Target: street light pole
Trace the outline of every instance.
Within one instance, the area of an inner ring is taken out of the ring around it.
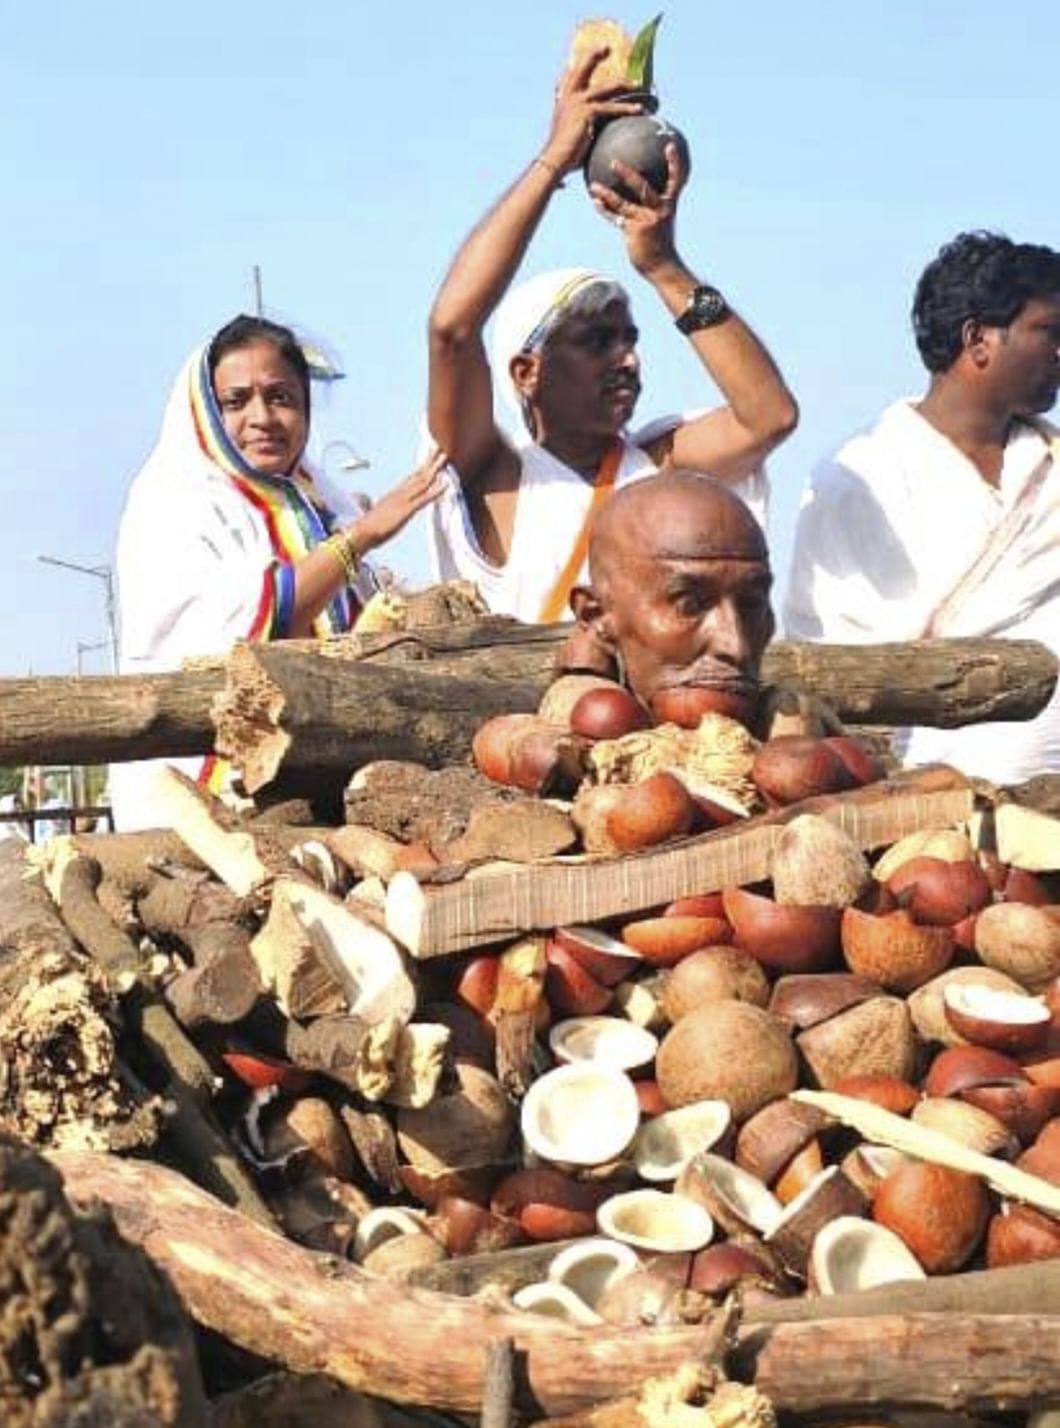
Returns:
[[[109,565],[90,566],[40,553],[37,557],[39,562],[85,574],[101,580],[104,584],[105,592],[105,609],[112,673],[118,674],[118,644],[116,603],[113,572]]]

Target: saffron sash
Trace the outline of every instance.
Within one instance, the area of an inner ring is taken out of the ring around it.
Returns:
[[[594,480],[594,489],[590,504],[567,561],[557,576],[552,588],[543,603],[538,619],[539,623],[552,623],[558,621],[566,610],[571,590],[587,558],[591,525],[595,515],[614,488],[623,453],[623,442],[616,440],[602,459]]]

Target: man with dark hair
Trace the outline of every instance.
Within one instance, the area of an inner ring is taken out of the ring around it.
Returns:
[[[786,633],[793,638],[856,642],[900,641],[939,636],[1034,638],[1060,652],[1060,436],[1041,416],[1054,406],[1060,384],[1060,252],[1039,245],[1019,244],[999,234],[963,233],[941,250],[919,279],[913,305],[913,332],[931,380],[924,398],[895,402],[872,428],[852,438],[818,468],[803,496],[785,612]],[[1060,691],[1037,718],[1022,726],[980,725],[957,731],[905,730],[906,762],[948,761],[973,774],[1007,784],[1060,768]]]

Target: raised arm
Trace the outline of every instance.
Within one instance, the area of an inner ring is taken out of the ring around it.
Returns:
[[[553,193],[567,175],[583,162],[597,116],[637,112],[638,105],[614,100],[615,87],[593,89],[592,74],[608,52],[605,48],[594,51],[579,65],[565,72],[557,88],[552,123],[547,143],[465,241],[443,281],[430,316],[428,418],[432,438],[447,451],[464,484],[475,485],[491,470],[503,442],[493,420],[492,385],[482,335],[486,322],[508,288]]]
[[[765,346],[737,313],[731,312],[724,320],[681,339],[690,342],[702,364],[722,394],[727,404],[679,427],[650,446],[656,461],[707,473],[727,482],[740,482],[757,469],[767,454],[795,429],[799,415],[796,402]],[[690,269],[676,251],[675,226],[678,198],[686,178],[673,145],[667,152],[668,180],[661,194],[628,166],[615,164],[616,174],[637,197],[636,201],[623,200],[611,189],[598,184],[592,187],[594,201],[601,214],[618,224],[624,236],[631,265],[652,286],[675,320],[684,312],[694,289],[706,281]]]

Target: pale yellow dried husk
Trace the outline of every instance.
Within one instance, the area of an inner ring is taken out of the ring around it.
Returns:
[[[580,22],[572,38],[567,67],[572,69],[579,65],[595,50],[607,47],[610,52],[593,71],[592,82],[593,88],[626,83],[633,40],[616,20],[604,18],[594,18]]]
[[[599,740],[589,754],[590,778],[595,784],[630,784],[639,782],[660,770],[670,771],[692,787],[709,784],[726,792],[749,812],[757,809],[762,803],[750,775],[758,743],[741,724],[720,714],[707,714],[695,730],[686,730],[674,724],[664,724],[650,730],[638,731],[614,740]]]

